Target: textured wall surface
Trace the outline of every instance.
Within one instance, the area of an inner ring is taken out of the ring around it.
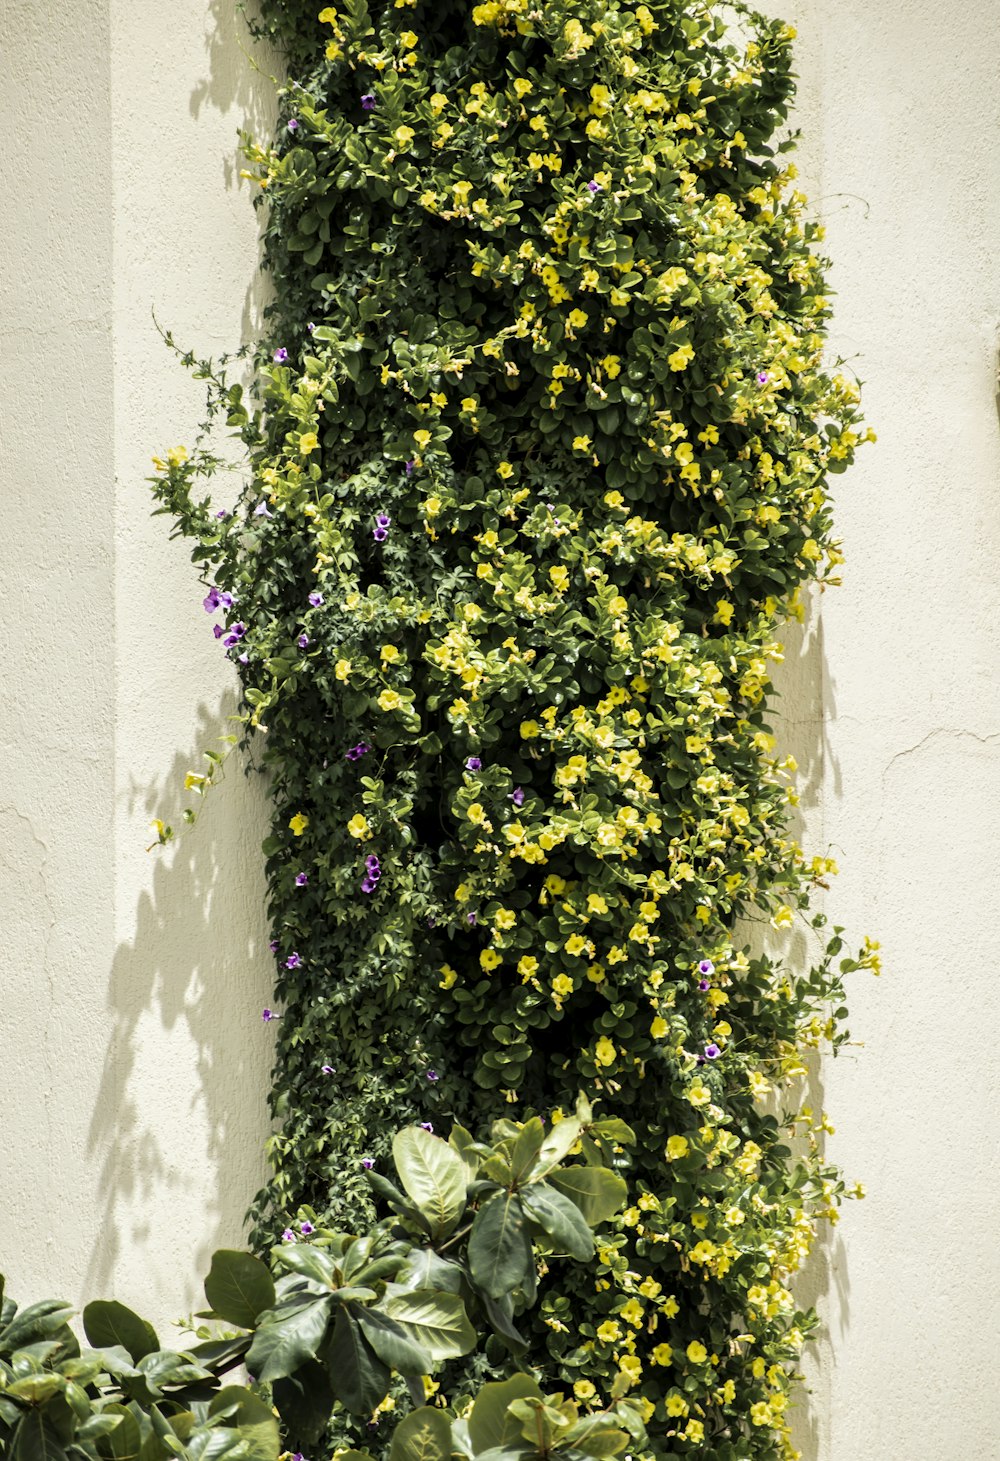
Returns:
[[[1,633],[7,692],[0,718],[0,896],[5,952],[0,1108],[7,1141],[0,1207],[0,1261],[18,1295],[112,1293],[163,1318],[183,1312],[211,1246],[233,1240],[260,1171],[269,1048],[258,1014],[270,988],[258,846],[263,824],[261,788],[233,771],[174,853],[145,855],[149,817],[177,811],[182,776],[224,724],[232,699],[185,554],[149,516],[143,481],[151,453],[189,437],[200,399],[158,342],[150,313],[205,352],[236,345],[252,314],[256,225],[236,175],[234,128],[267,112],[270,84],[252,76],[238,47],[232,0],[80,0],[71,30],[46,28],[38,0],[0,0],[0,96],[9,142],[5,230],[10,266],[0,278],[5,394]],[[857,978],[852,993],[854,1046],[824,1068],[813,1094],[837,1125],[829,1150],[870,1191],[820,1248],[811,1278],[828,1328],[811,1364],[813,1397],[796,1420],[806,1461],[931,1461],[990,1452],[1000,1348],[997,1325],[1000,1090],[992,920],[1000,904],[1000,656],[996,636],[1000,542],[1000,435],[995,397],[1000,311],[1000,9],[990,0],[943,8],[928,1],[791,0],[775,8],[798,23],[803,182],[826,224],[837,297],[834,344],[866,383],[867,414],[881,437],[836,489],[847,558],[843,587],[824,596],[804,634],[789,634],[783,707],[787,740],[802,764],[804,826],[812,850],[830,848],[844,869],[827,902],[834,920],[883,941],[886,976]]]

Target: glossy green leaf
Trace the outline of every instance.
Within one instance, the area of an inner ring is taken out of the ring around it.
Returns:
[[[213,1255],[209,1272],[204,1284],[207,1301],[218,1316],[226,1322],[247,1329],[252,1328],[261,1313],[275,1305],[275,1286],[267,1266],[260,1260],[247,1253],[233,1250],[218,1250]]]
[[[504,1190],[488,1200],[476,1215],[469,1240],[468,1258],[474,1282],[492,1297],[496,1298],[520,1286],[534,1261],[520,1197]]]
[[[480,1388],[468,1417],[469,1436],[475,1453],[515,1444],[520,1434],[520,1421],[507,1410],[511,1402],[518,1399],[534,1398],[541,1399],[541,1391],[537,1383],[527,1375],[517,1373],[505,1382],[487,1383]]]
[[[83,1309],[83,1325],[88,1340],[95,1348],[121,1346],[136,1363],[159,1348],[159,1340],[151,1325],[125,1306],[115,1301],[94,1301]]]
[[[452,1452],[451,1421],[442,1410],[425,1406],[410,1413],[396,1428],[389,1453],[389,1461],[450,1461]]]
[[[467,1170],[461,1157],[448,1143],[417,1126],[410,1126],[397,1133],[393,1141],[393,1158],[404,1189],[428,1220],[432,1235],[439,1239],[446,1237],[454,1228],[466,1208]]]
[[[565,1253],[580,1261],[590,1260],[594,1252],[593,1234],[579,1207],[568,1197],[548,1183],[536,1183],[521,1191],[522,1203],[527,1216],[548,1236],[555,1251]]]
[[[348,1409],[358,1414],[369,1414],[384,1397],[388,1390],[390,1378],[389,1368],[381,1361],[368,1344],[354,1320],[346,1309],[340,1308],[337,1313],[332,1335],[325,1349],[324,1356],[334,1394]]]
[[[627,1186],[623,1178],[603,1167],[585,1166],[573,1166],[554,1173],[550,1179],[551,1185],[567,1196],[580,1210],[586,1221],[592,1228],[607,1221],[620,1211],[626,1199]]]
[[[435,1360],[454,1358],[469,1352],[476,1344],[476,1333],[468,1319],[462,1299],[458,1294],[428,1290],[403,1290],[394,1285],[388,1288],[380,1307],[386,1315],[397,1323],[415,1344],[419,1345]]]
[[[258,1396],[241,1386],[228,1386],[219,1391],[209,1406],[209,1416],[224,1418],[226,1425],[237,1430],[243,1446],[243,1455],[247,1461],[275,1461],[281,1448],[278,1424],[271,1407]]]
[[[291,1310],[271,1310],[261,1317],[254,1339],[246,1358],[247,1370],[259,1380],[268,1381],[290,1375],[305,1361],[316,1357],[325,1336],[332,1306],[329,1299],[322,1298]]]

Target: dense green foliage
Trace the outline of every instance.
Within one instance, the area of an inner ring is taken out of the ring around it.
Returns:
[[[620,1162],[634,1199],[590,1266],[547,1271],[517,1359],[498,1342],[446,1372],[444,1391],[457,1404],[480,1381],[522,1364],[594,1407],[629,1392],[649,1422],[649,1454],[739,1460],[788,1456],[788,1389],[810,1316],[797,1311],[787,1284],[844,1188],[819,1155],[819,1120],[799,1106],[805,1051],[842,1040],[841,974],[878,958],[843,959],[836,932],[812,968],[791,938],[833,863],[804,855],[789,833],[793,763],[776,755],[767,702],[781,623],[799,612],[799,590],[838,563],[824,479],[850,462],[859,439],[856,387],[822,363],[826,299],[816,238],[777,137],[791,98],[790,28],[740,9],[738,32],[700,0],[624,5],[613,0],[351,3],[327,8],[265,0],[263,29],[284,46],[291,69],[277,141],[246,145],[267,208],[266,257],[276,296],[251,395],[206,364],[212,400],[247,446],[250,474],[232,511],[197,496],[216,459],[177,448],[162,462],[154,490],[211,581],[206,605],[242,678],[247,724],[270,775],[275,824],[265,845],[281,1007],[274,1081],[273,1178],[254,1209],[256,1242],[267,1243],[304,1204],[333,1224],[363,1222],[370,1200],[359,1157],[382,1162],[399,1121],[525,1119],[587,1089],[638,1138]]]
[[[622,1124],[595,1119],[584,1101],[575,1115],[545,1129],[541,1120],[498,1123],[488,1145],[456,1126],[448,1142],[420,1127],[403,1128],[392,1143],[400,1187],[369,1169],[373,1189],[394,1211],[360,1237],[323,1229],[304,1217],[263,1260],[233,1249],[216,1252],[204,1285],[212,1328],[200,1328],[190,1349],[164,1350],[152,1326],[119,1302],[94,1301],[84,1308],[85,1350],[69,1325],[70,1306],[50,1299],[21,1310],[0,1291],[0,1455],[15,1461],[221,1461],[276,1461],[281,1445],[279,1423],[301,1445],[319,1441],[334,1408],[366,1418],[396,1404],[389,1386],[409,1387],[417,1409],[393,1440],[393,1461],[410,1461],[409,1437],[426,1426],[424,1381],[443,1361],[471,1352],[482,1332],[493,1332],[516,1354],[526,1345],[512,1322],[514,1297],[529,1306],[536,1297],[536,1267],[542,1256],[587,1260],[595,1251],[591,1227],[620,1212],[626,1184],[604,1165],[565,1163],[584,1132],[601,1145],[633,1135]],[[468,1426],[439,1456],[478,1454],[486,1416],[490,1434],[544,1421],[575,1450],[598,1461],[645,1435],[637,1409],[624,1399],[587,1422],[561,1394],[544,1400],[536,1385],[485,1386]],[[251,1386],[227,1383],[225,1376],[245,1361]],[[431,1411],[430,1427],[440,1436],[441,1412]]]

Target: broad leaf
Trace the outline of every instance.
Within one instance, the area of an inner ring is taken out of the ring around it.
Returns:
[[[66,1326],[74,1311],[70,1306],[59,1300],[47,1300],[32,1305],[11,1316],[0,1334],[0,1354],[4,1354],[53,1337]]]
[[[43,1412],[39,1410],[30,1410],[23,1416],[15,1431],[6,1453],[7,1461],[66,1461],[66,1453],[59,1435]]]
[[[394,1285],[388,1287],[380,1309],[400,1326],[410,1339],[436,1360],[453,1358],[466,1354],[475,1347],[477,1335],[467,1316],[461,1297],[456,1294],[431,1290],[402,1290]]]
[[[324,1339],[332,1306],[329,1299],[323,1298],[289,1311],[269,1310],[262,1318],[246,1358],[247,1369],[258,1380],[269,1381],[292,1374],[304,1362],[315,1357]]]
[[[451,1421],[441,1409],[425,1406],[412,1412],[399,1424],[394,1433],[389,1454],[389,1461],[450,1461],[452,1452]]]
[[[298,1442],[310,1445],[322,1435],[329,1421],[334,1402],[334,1396],[326,1367],[318,1360],[305,1362],[294,1374],[274,1382],[272,1389],[273,1398],[285,1428]]]
[[[533,1255],[520,1200],[517,1195],[504,1191],[489,1199],[476,1215],[468,1243],[468,1260],[474,1282],[492,1297],[497,1298],[519,1287],[533,1266]]]
[[[453,1261],[443,1258],[430,1248],[413,1249],[397,1273],[395,1282],[397,1287],[413,1290],[422,1289],[433,1289],[445,1292],[457,1293],[461,1291],[463,1276],[461,1267]]]
[[[429,1221],[432,1235],[440,1240],[452,1231],[465,1210],[467,1187],[467,1168],[461,1157],[448,1143],[417,1126],[410,1126],[397,1133],[393,1141],[393,1156],[403,1187]]]
[[[513,1400],[531,1398],[542,1399],[542,1394],[536,1382],[525,1374],[516,1374],[506,1381],[499,1383],[489,1383],[481,1387],[468,1417],[469,1436],[475,1453],[498,1447],[516,1445],[521,1432],[519,1420],[508,1412],[508,1407]]]
[[[609,1220],[621,1209],[627,1194],[627,1186],[622,1178],[604,1167],[582,1166],[573,1166],[555,1173],[550,1177],[551,1184],[571,1199],[580,1210],[587,1223],[593,1228]]]
[[[115,1301],[94,1301],[83,1309],[83,1324],[88,1341],[96,1348],[122,1346],[135,1363],[159,1349],[159,1341],[153,1327],[127,1307]]]
[[[391,1372],[372,1350],[347,1310],[341,1307],[337,1313],[334,1329],[323,1355],[335,1395],[348,1409],[357,1414],[369,1414],[387,1394]]]
[[[280,1448],[279,1428],[271,1407],[257,1396],[241,1386],[230,1386],[222,1389],[209,1405],[209,1415],[224,1418],[227,1425],[236,1429],[243,1444],[243,1456],[249,1461],[276,1461]]]
[[[226,1322],[248,1329],[253,1328],[259,1315],[275,1305],[275,1286],[269,1270],[263,1262],[248,1253],[232,1250],[218,1250],[213,1254],[210,1270],[203,1286],[208,1302],[217,1315]]]
[[[582,1128],[580,1121],[575,1118],[567,1117],[553,1124],[541,1145],[534,1173],[535,1177],[542,1177],[563,1161],[580,1137]]]
[[[516,1352],[523,1351],[527,1346],[528,1342],[515,1327],[513,1321],[513,1303],[509,1294],[496,1299],[484,1294],[480,1296],[488,1319],[495,1332]]]
[[[521,1193],[523,1207],[528,1216],[551,1240],[557,1251],[564,1252],[581,1261],[589,1260],[595,1251],[593,1235],[582,1213],[573,1201],[548,1183],[535,1183]]]
[[[353,1316],[371,1347],[384,1363],[401,1375],[416,1377],[426,1374],[435,1367],[435,1361],[426,1348],[419,1344],[395,1321],[376,1309],[361,1308]]]
[[[541,1120],[536,1116],[529,1119],[518,1134],[511,1153],[512,1180],[517,1186],[524,1183],[534,1167],[545,1137],[545,1129]]]
[[[103,1415],[117,1417],[118,1423],[114,1430],[99,1439],[97,1445],[98,1453],[108,1461],[137,1461],[142,1446],[142,1434],[138,1423],[128,1408],[122,1405],[110,1405],[104,1408]]]

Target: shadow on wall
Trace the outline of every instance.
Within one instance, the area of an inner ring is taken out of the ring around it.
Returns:
[[[175,1210],[178,1239],[190,1228],[199,1243],[178,1281],[191,1282],[206,1271],[214,1248],[239,1243],[245,1212],[264,1175],[263,1141],[273,1046],[259,1019],[273,980],[265,911],[265,885],[259,847],[267,828],[264,778],[243,775],[244,759],[234,751],[222,779],[198,805],[201,813],[194,827],[184,827],[179,815],[191,798],[182,791],[186,771],[200,759],[200,751],[229,730],[234,701],[215,712],[201,706],[194,752],[179,753],[159,787],[131,785],[129,792],[130,826],[138,830],[155,815],[179,828],[177,844],[147,854],[157,860],[150,890],[139,895],[134,937],[118,946],[113,960],[108,996],[111,1028],[102,1079],[88,1135],[88,1157],[101,1163],[102,1221],[84,1285],[89,1294],[110,1292],[120,1260],[141,1253],[152,1228],[144,1220],[146,1209]]]
[[[809,855],[839,855],[839,849],[826,844],[822,802],[824,790],[840,794],[841,772],[829,742],[828,727],[836,714],[834,693],[824,654],[820,595],[810,595],[803,623],[790,622],[781,634],[786,658],[775,672],[776,712],[771,718],[779,755],[793,755],[799,767],[794,780],[799,799],[788,830]],[[790,1418],[794,1443],[805,1461],[817,1461],[828,1452],[829,1380],[835,1352],[827,1322],[822,1323],[804,1357],[805,1384]],[[849,1301],[849,1281],[844,1246],[836,1226],[823,1222],[807,1262],[791,1286],[798,1309],[816,1308],[845,1324]],[[782,945],[784,957],[794,970],[802,972],[816,959],[821,943],[815,932],[800,922],[790,944]],[[800,1093],[800,1106],[810,1106],[818,1121],[826,1106],[823,1061],[814,1055]],[[753,929],[750,940],[756,949],[769,946],[764,929]],[[834,879],[831,922],[836,922],[836,883]],[[826,1139],[820,1132],[820,1151],[825,1155]],[[823,897],[815,905],[830,912]]]

